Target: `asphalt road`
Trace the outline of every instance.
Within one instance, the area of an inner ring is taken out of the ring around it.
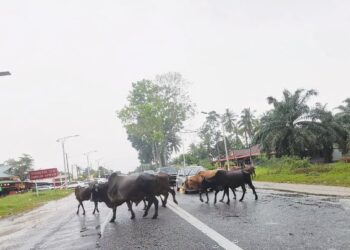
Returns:
[[[176,193],[180,208],[184,210],[204,224],[197,224],[185,217],[181,217],[170,208],[177,205],[172,205],[168,208],[160,208],[158,220],[151,219],[154,211],[152,207],[147,218],[142,218],[142,204],[134,208],[136,215],[136,220],[130,220],[126,205],[119,207],[115,223],[109,223],[110,211],[104,204],[100,204],[100,215],[92,215],[93,206],[91,202],[86,202],[86,215],[75,215],[77,204],[73,196],[46,205],[29,213],[16,217],[0,220],[0,249],[222,249],[222,238],[244,249],[350,249],[350,200],[318,196],[304,195],[282,192],[258,190],[259,200],[255,201],[249,188],[244,202],[232,201],[230,206],[223,203],[212,204],[213,198],[211,193],[209,204],[201,203],[196,194],[188,195]],[[213,233],[206,233],[208,228],[223,238],[213,237]],[[239,198],[241,193],[237,192]]]

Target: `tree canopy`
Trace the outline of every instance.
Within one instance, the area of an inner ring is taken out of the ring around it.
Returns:
[[[128,104],[121,110],[117,112],[118,116],[121,120],[127,132],[129,141],[131,141],[132,145],[138,152],[141,163],[146,163],[155,164],[159,166],[165,166],[172,153],[178,151],[180,146],[180,138],[178,134],[183,127],[183,122],[193,114],[193,106],[185,89],[187,82],[179,73],[169,73],[157,76],[154,80],[142,80],[132,84],[132,89],[128,97]]]

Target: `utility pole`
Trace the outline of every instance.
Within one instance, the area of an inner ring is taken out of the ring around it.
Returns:
[[[90,179],[90,165],[89,156],[92,152],[93,153],[97,152],[97,150],[94,150],[84,153],[85,157],[86,155],[87,165],[88,175],[88,179]]]
[[[66,140],[74,137],[78,137],[80,135],[73,135],[71,136],[67,136],[57,139],[56,142],[61,142],[63,157],[64,168],[64,172],[67,173],[68,171],[68,177],[69,175],[69,168],[67,172],[68,162],[68,161],[66,157],[65,146],[64,144]],[[67,184],[67,178],[65,178],[65,184]]]

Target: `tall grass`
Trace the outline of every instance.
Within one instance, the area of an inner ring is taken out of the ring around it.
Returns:
[[[343,186],[350,186],[350,164],[341,162],[326,164],[311,164],[308,159],[302,159],[295,157],[289,157],[275,158],[267,159],[263,157],[257,159],[256,180],[275,182],[295,183],[314,184],[330,185]]]
[[[20,194],[5,196],[7,197],[0,198],[0,218],[16,214],[22,212],[30,210],[52,200],[56,200],[64,197],[72,193],[73,190],[59,189],[55,190],[40,191],[38,197],[35,192],[29,192]]]

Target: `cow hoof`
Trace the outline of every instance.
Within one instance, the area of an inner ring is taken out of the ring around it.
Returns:
[[[131,218],[132,220],[135,219],[135,216],[132,216]]]
[[[222,200],[220,200],[220,202],[225,202]]]
[[[174,203],[177,204],[179,203],[175,200]]]
[[[230,202],[226,202],[227,205],[230,205]]]
[[[208,204],[208,201],[204,202],[207,204]]]
[[[242,202],[244,200],[240,199],[239,202]]]
[[[143,217],[145,217],[149,214],[144,214]]]
[[[153,219],[157,219],[157,215],[155,215],[151,218]]]
[[[112,218],[109,222],[112,223],[116,222],[114,221],[116,220]]]
[[[166,206],[167,205],[163,205],[161,206],[165,208]]]

